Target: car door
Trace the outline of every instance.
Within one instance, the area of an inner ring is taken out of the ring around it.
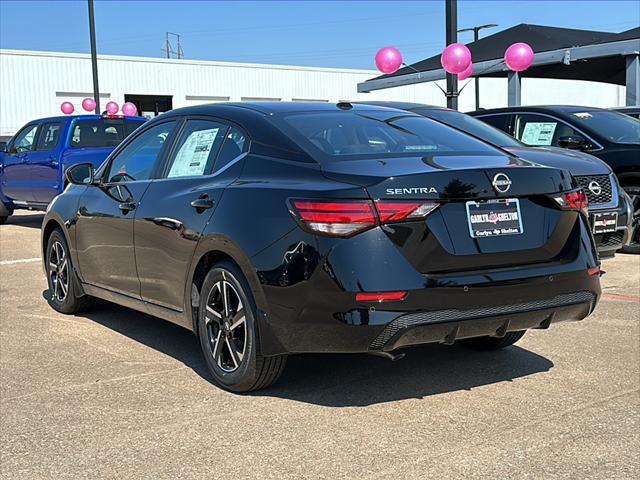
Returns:
[[[134,215],[144,194],[157,172],[163,157],[171,141],[177,124],[177,120],[169,120],[161,123],[157,123],[139,132],[113,154],[102,171],[98,173],[100,184],[95,186],[89,186],[80,198],[76,230],[76,242],[79,266],[83,281],[100,287],[140,299],[140,283],[137,275],[134,251]]]
[[[186,277],[197,243],[223,193],[225,187],[234,181],[240,174],[243,154],[248,148],[248,137],[238,128],[214,119],[192,118],[186,121],[171,153],[168,157],[162,178],[152,182],[135,214],[135,252],[137,268],[141,284],[141,295],[143,300],[179,311],[184,310]]]
[[[11,141],[7,148],[8,152],[5,156],[2,175],[2,191],[6,197],[17,203],[29,202],[33,202],[34,198],[32,194],[31,177],[29,158],[31,153],[35,148],[40,124],[36,123],[31,123],[22,128]]]
[[[42,125],[38,137],[36,147],[30,154],[29,162],[31,174],[32,194],[36,203],[48,204],[60,191],[60,186],[61,176],[59,170],[59,159],[58,157],[64,123],[60,121],[56,122],[47,122]]]
[[[519,112],[514,114],[513,131],[513,136],[527,145],[532,146],[547,146],[560,147],[559,140],[564,138],[573,137],[577,137],[588,138],[584,134],[567,123],[553,116],[531,113]],[[593,148],[593,144],[589,144],[586,148]]]

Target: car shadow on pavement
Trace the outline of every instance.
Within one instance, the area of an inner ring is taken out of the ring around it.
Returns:
[[[13,215],[7,219],[4,225],[18,225],[22,227],[33,228],[40,229],[44,218],[44,214],[34,214],[30,215]]]
[[[413,398],[422,398],[443,393],[464,390],[514,379],[550,370],[554,366],[550,360],[518,346],[513,346],[500,351],[482,352],[467,350],[456,346],[426,345],[407,349],[405,358],[395,362],[365,354],[315,354],[290,356],[284,374],[273,387],[249,394],[258,397],[274,397],[331,407],[363,406]],[[197,341],[192,333],[181,327],[143,313],[103,301],[97,301],[93,309],[80,315],[133,340],[172,357],[181,362],[214,386]],[[42,293],[46,299],[48,289]]]
[[[254,394],[283,398],[330,407],[364,406],[412,398],[421,398],[449,392],[466,390],[490,384],[512,380],[537,373],[549,371],[555,365],[550,360],[518,346],[512,346],[500,351],[481,352],[468,350],[461,347],[433,344],[407,348],[405,358],[394,362],[369,355],[303,355],[290,357],[285,371],[279,382],[269,389]]]
[[[174,358],[190,368],[208,382],[212,381],[209,374],[196,337],[189,331],[179,326],[144,313],[102,300],[97,300],[89,311],[76,314],[76,316],[88,319],[148,347]],[[43,298],[47,299],[51,292],[47,289],[42,292]]]

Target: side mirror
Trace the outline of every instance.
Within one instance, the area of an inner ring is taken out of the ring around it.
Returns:
[[[0,151],[4,153],[8,153],[7,150],[7,142],[3,141],[0,141]]]
[[[559,147],[564,148],[578,150],[582,150],[587,148],[588,144],[587,140],[583,137],[579,135],[574,135],[570,136],[558,137],[558,143]]]
[[[86,185],[94,183],[94,166],[90,163],[80,163],[70,167],[66,170],[65,175],[69,183],[77,185]]]

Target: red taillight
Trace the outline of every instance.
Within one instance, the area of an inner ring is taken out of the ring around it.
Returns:
[[[600,267],[598,266],[587,269],[587,272],[590,277],[592,277],[600,274]]]
[[[562,209],[567,210],[571,210],[580,211],[586,215],[588,214],[588,201],[586,195],[583,190],[579,189],[554,196],[554,199]]]
[[[374,203],[368,200],[296,200],[291,201],[293,215],[309,229],[317,233],[334,236],[348,237],[377,225],[402,221],[419,220],[424,218],[439,206],[436,202],[404,202],[379,200]]]
[[[381,223],[388,223],[416,219],[420,219],[425,217],[439,206],[436,202],[404,202],[377,200],[375,205],[379,215]]]
[[[293,200],[292,204],[295,209],[294,214],[312,231],[328,235],[343,236],[349,236],[376,225],[377,221],[372,201],[344,201],[302,200]]]
[[[361,302],[375,302],[398,301],[402,300],[406,297],[407,293],[406,291],[394,291],[392,292],[362,292],[356,294],[356,301]]]

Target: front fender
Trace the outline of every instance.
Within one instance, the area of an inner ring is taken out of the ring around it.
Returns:
[[[42,223],[41,232],[41,249],[44,271],[46,272],[45,258],[46,244],[49,235],[54,228],[58,227],[62,230],[70,252],[72,263],[75,267],[77,276],[81,279],[80,273],[77,267],[79,265],[77,251],[75,243],[75,229],[79,199],[87,187],[78,185],[71,185],[67,192],[54,198],[47,208],[45,216]]]

